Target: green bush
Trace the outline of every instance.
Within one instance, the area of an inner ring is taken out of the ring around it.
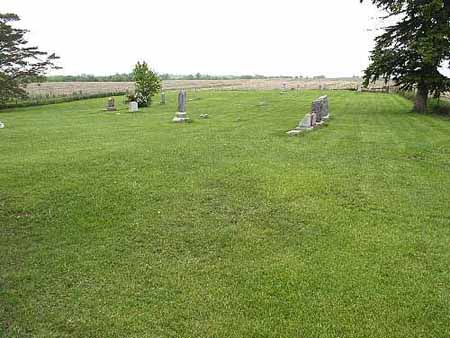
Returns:
[[[135,99],[139,107],[146,107],[151,105],[152,96],[158,93],[161,89],[161,81],[157,74],[150,69],[145,61],[141,63],[139,61],[135,67],[133,71],[134,78],[135,82]]]

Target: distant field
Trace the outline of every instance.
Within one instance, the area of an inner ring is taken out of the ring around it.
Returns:
[[[250,80],[171,80],[163,81],[163,88],[167,90],[184,88],[213,89],[218,89],[231,90],[235,89],[242,90],[259,90],[282,89],[285,83],[287,89],[317,89],[321,88],[328,89],[356,89],[360,81],[351,79],[347,80],[338,80],[328,79],[320,81],[318,80],[301,80],[279,79],[254,79]],[[119,92],[123,92],[134,89],[134,82],[48,82],[50,83],[32,84],[28,86],[28,93],[33,96],[44,96],[48,95],[55,96],[81,94],[91,94]],[[378,87],[382,87],[382,84],[377,84]]]

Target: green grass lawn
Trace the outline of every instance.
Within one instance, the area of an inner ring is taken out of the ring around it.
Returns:
[[[409,113],[412,103],[396,95],[328,91],[332,116],[327,126],[292,138],[284,133],[295,126],[321,92],[188,92],[187,112],[194,122],[189,124],[171,124],[176,108],[176,92],[167,93],[167,106],[155,105],[132,115],[120,103],[120,114],[104,112],[105,98],[0,112],[0,119],[7,125],[0,133],[0,337],[332,337],[450,337],[450,119]],[[207,120],[198,119],[202,113],[210,114]]]

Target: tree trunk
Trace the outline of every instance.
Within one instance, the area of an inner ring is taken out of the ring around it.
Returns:
[[[415,112],[424,113],[427,111],[427,106],[429,91],[428,87],[424,84],[419,84],[417,90],[416,98],[415,99],[414,110]]]

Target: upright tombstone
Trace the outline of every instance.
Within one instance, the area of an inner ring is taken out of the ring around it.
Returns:
[[[6,128],[5,127],[4,123],[0,121],[0,129]]]
[[[178,112],[185,113],[186,111],[186,93],[184,89],[182,91],[181,89],[178,95]]]
[[[178,111],[172,121],[175,122],[186,122],[190,120],[187,116],[186,111],[186,94],[185,90],[180,90],[179,94],[178,95]]]
[[[328,120],[330,115],[329,113],[329,109],[328,96],[323,96],[322,99],[322,109],[321,116],[322,120]]]
[[[108,100],[106,110],[109,111],[116,111],[115,101],[113,97],[110,97]]]
[[[311,113],[305,115],[305,116],[300,122],[298,126],[294,129],[287,132],[288,136],[294,136],[299,134],[306,130],[312,129],[321,124],[329,118],[329,113],[328,98],[326,95],[318,98],[319,99],[314,100],[312,104]]]
[[[311,127],[314,128],[317,124],[317,114],[313,112],[311,114]]]
[[[161,95],[160,104],[163,105],[165,105],[166,101],[166,98],[164,90],[163,92],[162,90]]]
[[[130,102],[129,103],[129,112],[137,112],[138,110],[138,103],[136,101],[132,101]]]
[[[321,124],[322,122],[322,103],[323,105],[321,98],[314,100],[312,103],[311,113],[316,115],[315,116],[317,124]]]
[[[362,85],[359,83],[358,82],[357,88],[357,92],[360,93],[362,92]]]

